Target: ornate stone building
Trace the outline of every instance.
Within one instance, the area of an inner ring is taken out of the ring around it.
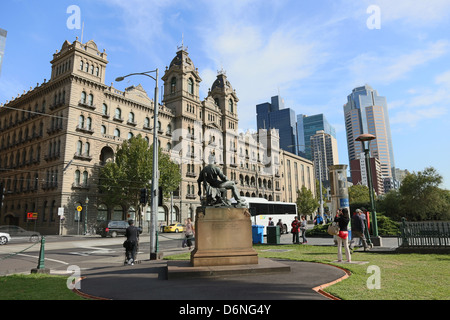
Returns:
[[[100,168],[108,161],[113,161],[118,146],[125,140],[140,133],[151,144],[153,140],[153,101],[140,84],[121,91],[105,84],[105,72],[108,61],[105,51],[101,52],[93,41],[82,44],[77,40],[72,43],[65,41],[61,49],[53,55],[51,78],[0,106],[0,182],[4,185],[6,192],[3,206],[0,210],[0,224],[15,224],[30,229],[34,228],[44,234],[81,234],[92,229],[99,221],[108,219],[119,220],[136,217],[138,210],[125,204],[113,207],[103,203],[98,195],[98,176]],[[201,100],[199,94],[201,78],[185,48],[180,48],[163,75],[164,89],[159,109],[158,138],[160,147],[171,155],[173,161],[180,163],[182,181],[171,200],[166,199],[158,214],[158,224],[194,217],[195,207],[199,205],[197,176],[212,152],[228,178],[237,181],[242,196],[263,197],[269,200],[290,202],[296,200],[296,190],[305,185],[314,191],[313,164],[309,161],[279,149],[279,137],[276,130],[238,133],[238,98],[224,72],[219,72],[205,99]],[[144,229],[148,225],[150,205],[143,213]],[[27,219],[28,212],[38,213],[36,220]]]

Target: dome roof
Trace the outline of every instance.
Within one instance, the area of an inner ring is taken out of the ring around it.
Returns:
[[[169,68],[171,68],[174,66],[181,66],[183,65],[190,68],[195,69],[195,67],[187,52],[183,50],[179,50],[176,55],[171,62]]]

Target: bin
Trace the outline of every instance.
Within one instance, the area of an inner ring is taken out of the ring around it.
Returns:
[[[280,227],[278,226],[267,226],[267,244],[280,244]]]
[[[252,225],[252,236],[253,244],[260,243],[262,244],[263,242],[263,234],[264,226],[260,225]]]

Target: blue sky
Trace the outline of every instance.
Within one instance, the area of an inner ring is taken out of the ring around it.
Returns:
[[[271,101],[270,97],[279,94],[284,98],[286,107],[294,109],[297,114],[324,114],[337,131],[340,163],[348,163],[343,108],[352,89],[367,83],[387,98],[396,166],[416,172],[433,165],[444,178],[444,187],[450,190],[450,144],[447,139],[450,120],[450,0],[358,0],[323,0],[317,1],[279,0],[275,1],[257,0],[165,0],[100,0],[68,1],[2,0],[0,7],[0,27],[8,31],[5,53],[0,81],[0,102],[5,102],[50,77],[50,60],[66,39],[71,42],[81,36],[82,30],[69,28],[73,12],[67,10],[72,4],[80,7],[80,20],[84,22],[83,42],[93,39],[101,50],[105,49],[109,60],[106,73],[106,84],[111,84],[117,76],[159,68],[162,74],[174,56],[184,34],[184,43],[203,80],[201,88],[201,100],[205,97],[217,74],[217,70],[224,69],[239,98],[238,108],[241,130],[256,130],[255,104]],[[151,93],[154,85],[150,79],[130,78],[128,82],[114,84],[119,89],[140,82]]]

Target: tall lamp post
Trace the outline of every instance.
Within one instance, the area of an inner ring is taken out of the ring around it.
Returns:
[[[368,182],[371,210],[372,221],[373,231],[373,236],[375,241],[373,241],[374,245],[381,246],[381,239],[378,234],[377,220],[375,204],[374,198],[373,185],[371,170],[370,165],[369,151],[370,141],[377,139],[374,135],[370,134],[362,134],[355,139],[355,141],[360,141],[362,144],[365,156],[366,173]]]
[[[153,157],[152,180],[152,188],[150,196],[151,200],[150,234],[150,260],[155,260],[159,258],[158,250],[157,245],[157,225],[158,199],[159,182],[158,161],[158,132],[157,134],[158,126],[158,100],[159,86],[158,82],[159,74],[159,69],[157,69],[150,71],[139,73],[134,73],[124,76],[116,78],[115,81],[119,82],[124,80],[127,77],[137,75],[142,75],[147,76],[151,78],[156,81],[154,97],[154,110],[153,141]],[[156,73],[155,77],[149,74],[151,73]]]

